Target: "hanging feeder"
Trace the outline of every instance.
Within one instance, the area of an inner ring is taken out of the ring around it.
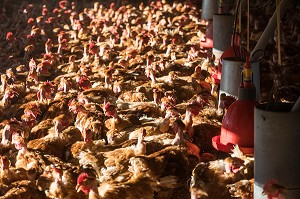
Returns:
[[[254,107],[257,103],[255,99],[256,97],[256,91],[255,87],[252,82],[252,77],[250,65],[248,57],[247,61],[243,71],[243,81],[239,89],[238,98],[234,103],[230,105],[226,113],[223,118],[220,135],[216,136],[212,138],[212,143],[214,147],[218,150],[229,153],[232,152],[234,145],[238,145],[242,152],[246,154],[254,154]]]
[[[222,5],[222,0],[219,3],[219,0],[203,0],[202,2],[202,6],[201,19],[205,20],[207,23],[207,28],[205,34],[205,35],[202,39],[201,38],[200,45],[202,48],[207,48],[212,49],[213,47],[213,15],[221,11],[220,9],[221,3]]]

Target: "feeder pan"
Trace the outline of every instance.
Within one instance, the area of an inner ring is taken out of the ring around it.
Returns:
[[[255,97],[256,92],[255,87],[251,87],[247,88],[239,88],[239,99],[232,104],[228,109],[225,115],[222,122],[221,131],[220,135],[216,136],[212,138],[212,144],[215,149],[225,152],[231,153],[234,145],[238,145],[241,151],[245,154],[254,154],[254,108],[256,104]]]

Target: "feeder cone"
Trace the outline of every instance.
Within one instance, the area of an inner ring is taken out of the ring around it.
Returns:
[[[257,103],[255,100],[255,91],[256,93],[255,87],[246,87],[239,89],[239,98],[232,104],[231,104],[223,118],[220,135],[212,138],[212,143],[214,147],[218,150],[225,152],[231,153],[234,145],[238,145],[241,151],[245,154],[254,154],[254,107]]]

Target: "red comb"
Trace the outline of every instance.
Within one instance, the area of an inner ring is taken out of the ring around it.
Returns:
[[[54,21],[54,18],[53,17],[49,17],[47,20],[48,23],[50,23]]]
[[[96,46],[94,42],[90,42],[89,49],[91,49],[95,47]]]
[[[113,9],[115,6],[115,4],[113,3],[110,4],[110,9]]]
[[[59,7],[63,9],[66,8],[67,4],[67,1],[65,0],[63,0],[59,2]]]
[[[86,194],[88,194],[90,190],[90,187],[83,185],[82,184],[86,179],[90,178],[89,174],[87,173],[82,173],[78,176],[77,181],[77,186],[80,185],[81,189],[82,192]]]
[[[85,179],[89,177],[88,173],[82,173],[78,176],[77,180],[77,184],[81,184]]]
[[[33,23],[35,20],[33,18],[29,18],[27,22],[29,24]]]
[[[45,6],[42,10],[42,15],[46,15],[48,12],[48,10]]]
[[[54,13],[54,14],[59,12],[58,8],[54,8],[52,12]]]
[[[110,106],[110,102],[107,102],[104,107],[105,111],[106,109],[107,111]]]
[[[85,75],[81,75],[79,79],[79,83],[81,83],[86,80],[87,80],[87,77]]]
[[[48,85],[52,87],[54,85],[49,81],[45,81],[44,84],[45,86]]]
[[[263,189],[264,191],[268,192],[268,191],[273,184],[277,184],[277,181],[275,179],[271,179],[269,180],[264,184]]]
[[[82,173],[78,176],[77,180],[77,184],[79,184],[86,178],[90,176],[86,173]]]
[[[51,54],[44,54],[43,59],[44,59],[43,62],[49,61],[48,59],[52,59],[53,57],[53,55]],[[51,62],[49,62],[49,63],[50,63]]]
[[[68,106],[71,106],[75,101],[75,99],[71,99],[70,101],[69,99]]]
[[[42,64],[44,65],[42,66],[47,66],[51,65],[51,62],[48,60],[43,60]]]
[[[6,39],[10,39],[12,37],[13,33],[12,32],[8,32],[6,36]]]

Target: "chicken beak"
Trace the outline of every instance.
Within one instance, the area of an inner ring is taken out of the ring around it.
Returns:
[[[77,184],[76,187],[76,191],[78,192],[82,191],[82,186],[79,184]]]
[[[83,138],[84,142],[88,142],[90,139],[86,136],[88,135],[84,135]]]

